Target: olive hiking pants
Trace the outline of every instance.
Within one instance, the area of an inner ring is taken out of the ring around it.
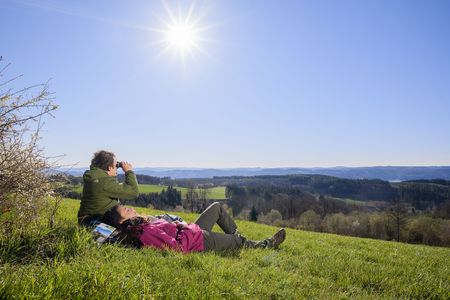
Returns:
[[[244,241],[240,235],[234,234],[237,228],[237,226],[234,221],[220,204],[219,202],[214,202],[203,212],[195,222],[198,225],[203,229],[204,245],[205,251],[221,251],[235,249],[242,247]],[[215,224],[218,224],[220,228],[224,231],[224,233],[212,232],[212,229]]]

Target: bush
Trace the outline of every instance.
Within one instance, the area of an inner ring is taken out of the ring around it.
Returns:
[[[248,221],[246,220],[248,220],[249,212],[250,214],[250,209],[243,209],[239,214],[235,216],[235,219],[240,220]]]
[[[351,228],[351,235],[353,236],[364,237],[368,237],[370,229],[369,224],[369,215],[366,213],[351,213],[350,218],[352,223]]]
[[[175,212],[185,212],[183,207],[181,205],[177,205],[173,210]]]
[[[17,77],[10,79],[6,79],[0,83],[0,127],[0,233],[9,234],[16,230],[25,230],[40,219],[41,213],[48,203],[46,199],[53,191],[45,172],[50,166],[49,161],[38,145],[40,130],[43,124],[41,118],[49,114],[57,108],[52,102],[48,88],[48,83],[17,90],[9,86]],[[0,79],[9,65],[0,69]],[[36,129],[31,131],[30,127],[33,121],[36,125]]]
[[[306,211],[300,215],[299,222],[299,228],[302,229],[312,231],[320,231],[322,219],[321,219],[320,215],[316,214],[313,210],[308,210]]]
[[[442,220],[441,227],[441,239],[444,246],[450,246],[450,220]]]
[[[70,187],[66,186],[62,186],[55,189],[54,192],[64,198],[77,199],[77,200],[81,199],[81,193],[76,192]]]
[[[341,213],[337,213],[335,214],[330,214],[326,215],[324,219],[323,218],[322,226],[326,232],[334,233],[339,234],[350,235],[351,233],[351,229],[352,223],[351,219],[345,216],[345,215]]]
[[[272,209],[271,210],[271,211],[265,215],[264,215],[261,213],[258,217],[258,221],[265,224],[272,225],[272,224],[275,225],[276,221],[280,221],[282,220],[282,216],[281,214],[278,210]],[[282,224],[279,222],[277,222],[277,224]]]
[[[372,238],[383,239],[385,240],[389,238],[388,237],[386,230],[386,216],[382,213],[374,213],[370,214],[368,222],[369,230],[368,236]]]
[[[411,220],[408,226],[408,242],[413,243],[421,243],[431,245],[442,245],[443,243],[441,236],[441,225],[439,220],[429,217],[425,216],[421,216]]]

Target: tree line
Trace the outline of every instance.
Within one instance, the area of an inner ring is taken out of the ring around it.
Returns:
[[[209,189],[210,185],[195,185],[192,181],[188,181],[185,197],[182,197],[181,192],[171,185],[159,192],[145,193],[140,193],[136,198],[126,201],[126,205],[130,205],[144,207],[149,207],[162,210],[173,210],[176,208],[178,210],[182,209],[186,211],[200,213],[210,204],[209,195]],[[81,199],[82,194],[73,190],[73,185],[79,185],[83,182],[82,177],[68,176],[52,175],[53,180],[61,182],[65,181],[66,185],[59,186],[55,190],[56,193],[62,197],[74,199]],[[154,184],[161,181],[153,180],[158,177],[144,176],[148,178],[144,182],[148,185],[150,181]],[[124,179],[119,177],[119,181]],[[138,179],[141,184],[143,182]],[[137,175],[138,178],[142,175]]]
[[[414,208],[415,201],[407,201],[411,190],[407,189],[400,189],[399,196],[389,202],[382,202],[374,206],[368,205],[372,202],[345,201],[328,196],[307,192],[295,187],[263,186],[249,186],[231,185],[226,188],[227,204],[237,218],[269,224],[313,231],[333,233],[347,235],[413,243],[420,243],[438,246],[450,246],[450,220],[441,218],[442,211],[438,210],[425,212]]]
[[[347,179],[321,175],[302,175],[252,176],[248,177],[238,176],[186,179],[172,179],[168,177],[161,178],[152,176],[137,174],[138,181],[142,184],[156,184],[168,186],[189,188],[191,185],[204,187],[225,186],[233,186],[260,187],[260,186],[296,189],[313,194],[318,194],[332,198],[338,198],[377,202],[393,203],[397,198],[402,197],[402,201],[410,203],[415,210],[431,212],[432,211],[440,211],[440,217],[445,218],[450,218],[450,181],[441,179],[429,180],[418,180],[392,183],[387,181],[372,179]],[[78,184],[82,182],[82,177],[72,177],[73,184]],[[123,175],[119,175],[118,179],[123,181]]]
[[[160,193],[155,192],[151,193],[144,193],[140,194],[135,198],[131,200],[127,200],[125,204],[130,205],[144,207],[151,207],[156,209],[165,210],[173,210],[177,206],[181,205],[182,199],[181,192],[171,186],[168,186],[167,189],[163,189]]]

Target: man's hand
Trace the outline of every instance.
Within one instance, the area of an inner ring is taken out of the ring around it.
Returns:
[[[132,169],[132,165],[130,163],[123,161],[122,162],[122,168],[124,172],[131,171]]]

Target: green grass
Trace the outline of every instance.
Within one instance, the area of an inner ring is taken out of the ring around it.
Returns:
[[[385,204],[385,202],[379,201],[368,201],[356,200],[348,198],[344,198],[330,197],[330,198],[335,200],[342,201],[350,205],[361,206],[376,208]]]
[[[224,185],[219,187],[208,188],[208,197],[209,199],[218,200],[225,199],[225,189]],[[142,193],[160,193],[163,189],[167,189],[167,186],[161,185],[160,185],[139,184],[139,192]],[[186,194],[187,188],[180,187],[176,187],[177,190],[181,191],[182,195],[183,199],[184,198]],[[80,193],[82,192],[82,186],[75,186],[73,191]]]
[[[64,200],[58,219],[61,224],[57,232],[50,232],[55,245],[47,245],[51,259],[43,259],[37,246],[24,254],[17,249],[9,247],[6,251],[5,245],[15,245],[19,248],[20,243],[0,238],[2,242],[0,273],[0,298],[73,299],[165,299],[303,299],[346,299],[426,298],[443,299],[450,297],[450,274],[449,265],[450,249],[348,237],[287,229],[287,239],[278,250],[249,249],[228,253],[193,253],[185,255],[168,251],[127,249],[116,245],[96,246],[90,241],[89,233],[76,227],[75,217],[79,204],[77,200]],[[251,239],[259,239],[273,234],[277,228],[250,222],[237,221],[240,231]],[[179,213],[187,221],[194,221],[197,215]],[[137,208],[141,213],[156,214],[160,211]],[[35,240],[46,240],[44,235]],[[36,243],[28,242],[22,248]],[[15,257],[14,253],[20,253],[19,258]]]

